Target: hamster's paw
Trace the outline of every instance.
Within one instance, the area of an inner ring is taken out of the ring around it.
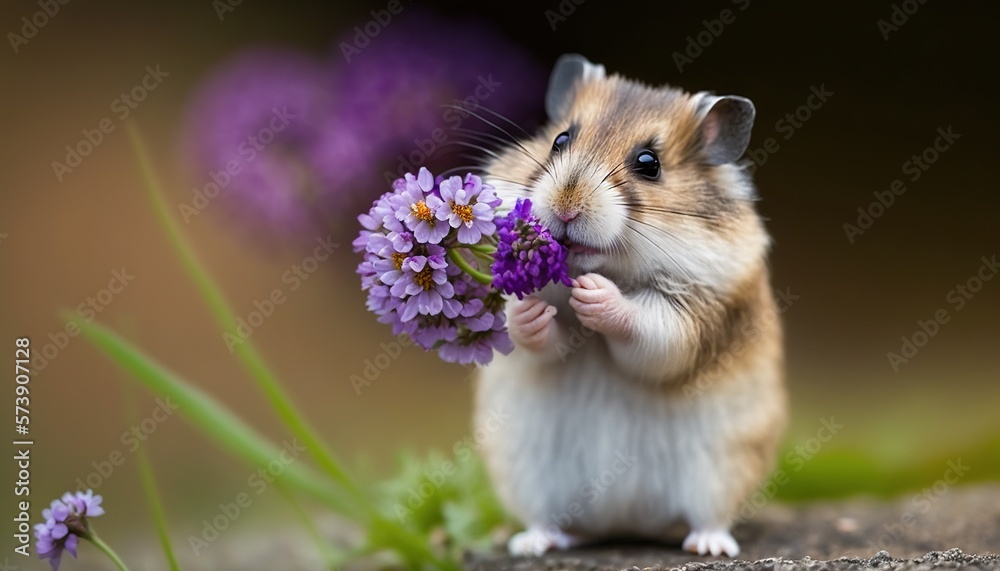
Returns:
[[[511,339],[519,346],[534,352],[538,352],[545,348],[555,326],[553,319],[557,311],[555,307],[536,296],[529,296],[524,299],[516,302],[511,312],[508,327]]]
[[[739,553],[739,546],[728,530],[717,528],[715,529],[693,529],[685,539],[682,546],[684,550],[701,555],[709,554],[717,556],[723,553],[730,557],[736,557]]]
[[[569,303],[576,313],[582,325],[607,336],[618,337],[627,337],[632,334],[633,326],[629,304],[615,284],[605,277],[595,273],[589,273],[574,280]]]
[[[531,527],[526,530],[516,534],[508,541],[508,550],[511,555],[518,556],[540,556],[550,550],[565,550],[573,548],[581,543],[580,539],[565,533],[560,530],[547,530],[537,527]]]

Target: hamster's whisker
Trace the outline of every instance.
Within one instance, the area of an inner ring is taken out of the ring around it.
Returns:
[[[442,177],[447,177],[453,174],[460,173],[466,173],[472,171],[478,171],[483,177],[502,181],[513,185],[526,196],[529,190],[529,185],[523,182],[513,180],[497,176],[492,174],[487,171],[485,166],[481,165],[463,165],[454,167],[444,170],[439,173]]]
[[[481,104],[476,107],[498,118],[511,125],[523,133],[526,137],[530,138],[531,136],[523,127],[502,114],[492,109]]]
[[[634,202],[620,201],[615,204],[638,209],[640,211],[644,211],[684,216],[708,220],[716,220],[720,217],[691,212],[676,210],[658,206],[645,204],[640,202]]]
[[[467,159],[478,162],[478,166],[474,167],[479,170],[485,172],[486,166],[482,156],[465,153],[459,153],[456,155],[460,158]]]
[[[528,157],[540,167],[547,170],[547,166],[543,164],[528,151],[521,143],[518,139],[505,129],[474,111],[469,110],[454,104],[452,104],[447,106],[457,110],[460,110],[478,119],[509,137],[512,144],[522,150],[525,154]]]
[[[541,166],[541,163],[530,153],[522,147],[509,147],[506,139],[498,136],[469,129],[456,129],[461,135],[470,137],[474,140],[486,143],[496,142],[499,148],[495,150],[500,150],[505,147],[523,154],[533,161]]]
[[[644,233],[637,227],[627,223],[625,225],[632,229],[635,234],[643,238],[668,258],[677,270],[691,283],[695,282],[694,276],[667,251],[660,244]],[[631,216],[627,214],[626,219],[637,224],[647,227],[664,236],[671,239],[680,246],[685,247],[685,242],[668,231]]]
[[[500,155],[495,151],[484,146],[469,142],[465,141],[450,141],[443,144],[442,143],[442,147],[453,145],[462,146],[475,149],[487,154],[495,158],[499,159]]]
[[[620,163],[605,175],[600,184],[602,184],[609,178],[620,170],[625,165],[625,161],[623,159]]]
[[[502,137],[489,133],[478,131],[472,129],[456,128],[453,130],[464,136],[470,137],[476,140],[484,141],[492,141],[496,143],[500,146],[504,146],[509,142]]]
[[[617,172],[626,164],[624,160],[608,172],[596,186],[592,189],[588,195],[588,198],[592,196],[599,191],[602,185],[612,176]],[[614,186],[610,188],[616,188]]]
[[[439,173],[442,176],[447,177],[454,173],[458,173],[463,171],[467,172],[475,170],[476,171],[485,172],[485,167],[482,165],[463,165],[454,167],[444,170]]]

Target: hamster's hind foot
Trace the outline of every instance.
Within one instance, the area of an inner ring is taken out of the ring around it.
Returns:
[[[531,527],[514,535],[508,542],[508,550],[511,555],[518,556],[539,556],[550,550],[565,550],[570,549],[582,543],[580,538],[570,535],[550,525],[549,529],[538,527]]]
[[[712,554],[710,555],[717,556],[723,553],[730,557],[736,557],[739,553],[739,546],[729,531],[719,528],[713,529],[692,529],[682,544],[683,550],[700,555]]]

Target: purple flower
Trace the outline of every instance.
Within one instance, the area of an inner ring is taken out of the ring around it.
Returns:
[[[519,201],[509,215],[497,219],[496,209],[501,203],[493,188],[474,175],[436,179],[423,167],[417,175],[408,174],[393,183],[393,190],[375,201],[368,213],[358,217],[363,229],[354,243],[355,250],[364,253],[356,272],[361,276],[362,289],[368,292],[367,306],[381,322],[392,325],[394,334],[406,333],[420,348],[436,351],[444,361],[489,364],[495,351],[506,354],[514,349],[506,330],[503,292],[523,294],[532,292],[553,281],[570,285],[565,264],[566,251],[530,212],[530,201]],[[492,261],[494,277],[484,272]],[[494,239],[498,243],[492,256]]]
[[[520,299],[552,282],[570,286],[571,282],[566,265],[567,250],[553,238],[551,234],[531,212],[531,203],[529,199],[518,199],[514,209],[504,217],[497,220],[498,242],[492,267],[494,287],[508,294],[515,294]]]
[[[459,336],[454,340],[443,343],[438,350],[440,356],[444,361],[465,364],[477,363],[486,364],[492,361],[494,349],[507,356],[515,348],[507,333],[503,315],[501,311],[492,327],[482,332],[467,331]]]
[[[466,176],[464,182],[459,176],[453,176],[441,182],[439,188],[443,204],[437,210],[437,220],[447,221],[450,226],[458,229],[457,238],[460,243],[473,245],[479,243],[484,235],[491,235],[497,230],[494,221],[494,212],[498,202],[495,193],[491,187],[483,185],[481,178],[470,173]]]
[[[444,312],[446,317],[455,317],[457,313],[454,303],[446,305],[444,301],[454,296],[454,290],[445,271],[447,264],[441,254],[426,256],[419,255],[408,257],[404,263],[402,277],[394,283],[390,291],[393,296],[402,298],[406,296],[406,303],[403,308],[401,318],[404,322],[412,320],[417,315],[434,315]]]
[[[378,38],[360,52],[343,46],[353,43],[354,30],[345,30],[345,36],[333,43],[333,59],[341,65],[336,83],[346,86],[338,107],[341,111],[352,115],[351,121],[369,126],[366,133],[392,161],[392,172],[400,174],[422,164],[448,157],[437,132],[453,140],[455,128],[491,128],[465,111],[444,107],[456,103],[498,124],[503,122],[482,108],[501,113],[519,124],[537,120],[544,97],[546,72],[528,51],[511,41],[490,24],[481,20],[458,20],[442,18],[415,8],[413,12],[383,30]]]
[[[241,53],[215,70],[193,96],[187,116],[185,146],[195,167],[192,178],[197,190],[244,216],[256,233],[263,227],[272,234],[315,237],[313,232],[326,228],[328,217],[344,204],[353,182],[373,170],[373,150],[364,125],[348,113],[335,115],[335,81],[325,62],[293,50],[260,48]],[[201,208],[181,211],[186,222],[199,215]]]
[[[53,570],[58,569],[63,552],[67,551],[76,558],[79,538],[90,539],[91,533],[87,519],[89,517],[96,517],[105,513],[101,505],[102,497],[94,495],[92,489],[85,492],[67,493],[59,499],[53,501],[49,508],[44,509],[42,513],[45,523],[35,525],[36,549],[41,559],[48,559]]]
[[[435,179],[427,169],[422,168],[416,177],[410,173],[393,183],[393,190],[376,200],[367,214],[359,216],[362,230],[353,244],[356,251],[364,253],[357,270],[363,289],[368,292],[367,308],[378,316],[380,322],[392,325],[394,334],[406,333],[425,350],[440,350],[442,358],[453,361],[487,363],[492,357],[493,347],[506,352],[511,345],[504,326],[503,297],[488,285],[475,280],[464,269],[481,264],[462,244],[488,247],[493,239],[495,210],[500,203],[493,188],[474,176]],[[451,225],[450,214],[456,206],[461,213],[466,206],[474,215],[470,225],[460,218],[455,228]],[[474,240],[463,231],[479,232]],[[462,266],[454,260],[459,255]]]
[[[421,168],[417,177],[407,173],[405,180],[405,190],[399,195],[401,199],[395,203],[396,207],[395,218],[403,222],[412,232],[418,242],[430,244],[438,244],[450,231],[449,225],[440,223],[437,212],[446,205],[437,194],[438,190],[433,177],[426,168]]]

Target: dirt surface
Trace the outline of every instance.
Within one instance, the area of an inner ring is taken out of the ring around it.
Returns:
[[[665,571],[670,569],[720,571],[865,570],[1000,569],[1000,546],[1000,484],[984,486],[933,489],[888,502],[861,499],[790,506],[771,502],[733,532],[743,551],[737,560],[689,555],[678,549],[685,530],[679,529],[673,542],[657,545],[635,543],[596,546],[534,558],[510,558],[501,550],[467,557],[466,567],[473,571]],[[313,543],[293,522],[266,529],[234,528],[196,556],[181,535],[173,538],[182,570],[295,570],[318,571],[326,569]],[[114,545],[131,569],[150,570],[167,569],[155,538],[144,532],[132,541],[122,541]],[[83,546],[78,560],[67,557],[63,564],[66,571],[108,570],[110,564],[89,546]],[[360,537],[333,518],[321,522],[324,536],[335,544],[358,543]],[[8,560],[18,571],[49,570],[48,565],[33,556],[30,561],[19,557]],[[379,567],[370,560],[338,571],[365,571]]]
[[[940,490],[929,489],[888,503],[862,499],[791,506],[777,504],[766,506],[733,533],[743,549],[737,560],[692,556],[679,549],[684,532],[680,529],[674,541],[663,545],[638,544],[593,546],[562,553],[552,553],[540,558],[511,558],[499,554],[470,558],[467,566],[476,571],[514,570],[519,571],[656,571],[669,569],[702,570],[808,570],[869,569],[900,570],[949,569],[1000,569],[1000,549],[1000,485]]]

